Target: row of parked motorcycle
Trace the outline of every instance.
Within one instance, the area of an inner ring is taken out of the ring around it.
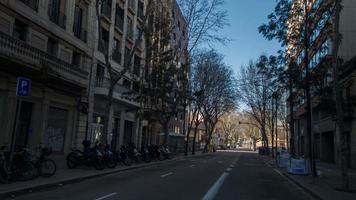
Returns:
[[[84,151],[77,149],[73,149],[71,153],[68,154],[66,159],[68,168],[72,169],[81,166],[93,167],[98,170],[103,170],[105,167],[110,168],[114,168],[120,163],[130,167],[133,163],[150,162],[153,160],[157,160],[161,161],[167,159],[172,159],[172,154],[166,145],[159,146],[157,145],[143,145],[139,151],[132,142],[126,145],[122,145],[119,151],[113,151],[109,144],[104,145],[98,142],[97,141],[93,147],[90,141],[86,140],[82,142]]]

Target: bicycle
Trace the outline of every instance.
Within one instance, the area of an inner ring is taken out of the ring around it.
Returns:
[[[56,163],[52,160],[45,157],[48,156],[52,153],[52,149],[50,148],[40,148],[40,154],[38,158],[32,161],[32,162],[35,167],[36,172],[35,176],[37,177],[39,176],[46,177],[50,177],[54,175],[56,171]]]
[[[23,148],[19,151],[15,151],[13,154],[12,162],[10,165],[10,152],[6,151],[4,151],[6,147],[2,147],[1,150],[3,152],[0,156],[0,181],[4,183],[8,183],[14,181],[24,181],[33,179],[35,176],[35,166],[32,164],[31,159],[31,155],[26,148]]]

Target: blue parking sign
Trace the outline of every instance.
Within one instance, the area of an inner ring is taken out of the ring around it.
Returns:
[[[31,80],[27,78],[22,77],[18,77],[17,80],[17,84],[16,95],[19,96],[25,97],[30,95],[31,89]]]

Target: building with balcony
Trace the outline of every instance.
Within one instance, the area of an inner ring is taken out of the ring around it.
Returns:
[[[331,40],[333,24],[332,23],[333,1],[329,0],[294,0],[290,16],[288,33],[289,37],[288,52],[291,63],[296,63],[297,68],[303,71],[300,76],[300,80],[305,83],[305,67],[309,67],[311,80],[309,84],[311,88],[311,99],[312,133],[314,152],[316,159],[327,162],[335,163],[337,158],[335,131],[335,106],[332,89],[331,56],[332,40]],[[339,56],[344,64],[348,65],[348,68],[354,64],[350,61],[356,54],[355,38],[356,32],[356,25],[352,22],[356,17],[356,2],[351,0],[342,1],[343,7],[340,17],[340,32],[342,35],[342,41],[340,47]],[[306,96],[304,88],[294,89],[294,94],[298,94],[294,100],[295,104],[294,110],[295,148],[300,156],[309,156],[309,142],[306,125]],[[348,152],[349,152],[348,160],[349,166],[356,167],[356,136],[355,121],[354,116],[349,116],[351,117],[344,121],[348,124],[345,135],[347,139]],[[356,93],[351,83],[355,79],[350,73],[346,74],[342,71],[339,77],[343,77],[340,83],[342,87],[344,99],[344,103],[349,101],[350,97]],[[354,106],[348,107],[344,106],[344,112],[354,109]],[[305,17],[305,12],[308,12],[308,21]],[[343,65],[342,69],[347,68]]]
[[[93,102],[89,109],[92,117],[90,117],[89,122],[91,130],[89,136],[92,141],[97,140],[107,142],[114,148],[118,149],[119,146],[132,142],[138,146],[140,143],[142,128],[140,120],[138,118],[137,113],[140,107],[140,103],[132,96],[138,96],[139,88],[137,84],[142,74],[142,67],[144,63],[144,43],[138,44],[135,50],[135,43],[140,29],[143,25],[142,20],[138,14],[144,12],[145,0],[131,0],[127,1],[117,0],[103,0],[100,6],[100,12],[102,13],[101,26],[102,33],[99,39],[99,31],[94,31],[93,50],[93,59],[96,64],[93,69],[92,85],[93,89]],[[104,52],[108,52],[110,65],[111,65],[113,74],[122,72],[126,66],[131,62],[130,69],[125,73],[123,78],[115,84],[113,91],[113,103],[110,109],[108,127],[105,127],[105,120],[108,102],[109,88],[112,80],[106,65],[105,56]],[[93,26],[98,30],[98,24],[96,13],[93,13]],[[101,38],[104,45],[98,45]],[[134,50],[134,55],[130,58],[130,53]]]
[[[18,147],[30,147],[47,146],[52,148],[55,153],[63,154],[80,145],[86,133],[89,75],[92,62],[91,57],[90,45],[87,41],[91,40],[91,35],[87,34],[91,29],[88,22],[88,16],[93,11],[90,5],[90,1],[68,0],[0,0],[0,126],[1,130],[0,137],[0,145],[10,146],[12,142]],[[30,92],[28,96],[17,96],[17,81],[20,76],[31,80]]]
[[[39,145],[52,147],[53,151],[63,154],[68,152],[73,147],[81,148],[83,139],[107,142],[115,148],[127,143],[132,142],[138,146],[142,143],[158,143],[158,131],[148,137],[147,128],[147,121],[141,119],[137,116],[141,106],[137,98],[140,88],[139,83],[144,73],[145,53],[145,40],[135,46],[140,30],[142,30],[147,0],[103,0],[98,10],[102,13],[101,24],[101,38],[99,38],[99,30],[96,11],[96,1],[86,0],[0,0],[0,127],[3,131],[0,135],[0,145],[11,145],[11,139],[15,134],[15,144],[19,146],[34,147]],[[111,80],[106,66],[104,52],[108,52],[109,60],[113,73],[120,73],[124,67],[131,63],[129,69],[113,88],[113,103],[109,110],[108,128],[104,126],[109,89],[111,84]],[[28,78],[32,81],[31,94],[27,97],[16,97],[17,81],[18,77]],[[172,0],[177,18],[177,29],[174,30],[174,41],[183,33],[184,20],[175,1]],[[177,115],[172,121],[170,128],[172,132],[182,138],[183,116]],[[99,40],[103,41],[103,45],[99,45]],[[129,56],[133,49],[134,55]],[[16,134],[12,131],[16,127]],[[15,117],[17,109],[19,114]]]
[[[147,110],[151,110],[155,114],[150,118],[151,122],[148,128],[144,129],[145,143],[163,144],[168,135],[168,145],[175,151],[183,151],[185,143],[185,135],[187,131],[187,123],[185,123],[188,113],[187,108],[181,100],[184,95],[187,88],[190,70],[188,69],[186,56],[187,50],[187,25],[179,6],[175,0],[169,0],[167,1],[157,1],[159,6],[161,6],[161,10],[153,14],[149,19],[154,25],[152,33],[152,40],[159,41],[156,43],[146,44],[148,50],[152,44],[154,50],[156,45],[161,45],[165,47],[158,51],[165,51],[157,54],[147,51],[146,54],[155,56],[161,54],[167,54],[163,56],[169,57],[169,62],[157,62],[157,65],[165,65],[165,69],[161,66],[150,65],[145,69],[147,80],[152,81],[149,77],[160,77],[157,79],[163,79],[170,78],[164,85],[170,85],[169,89],[161,83],[162,91],[167,91],[159,94],[167,97],[161,98],[156,95],[150,96],[148,102],[158,102],[144,105]],[[168,118],[168,130],[165,131],[162,121],[166,121]],[[169,37],[169,41],[163,43],[160,39],[161,35],[164,37]],[[162,109],[172,110],[173,112],[156,113]],[[155,15],[163,16],[168,15],[170,19],[161,19]],[[164,24],[164,30],[154,28],[161,26]],[[147,58],[146,62],[151,63],[151,58]],[[154,80],[151,84],[156,84]]]

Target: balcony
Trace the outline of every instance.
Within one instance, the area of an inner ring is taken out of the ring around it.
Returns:
[[[38,10],[38,0],[20,0],[20,1],[29,7],[36,11]]]
[[[87,42],[87,31],[81,27],[75,26],[73,28],[74,35],[78,38],[84,42]]]
[[[50,55],[45,52],[30,45],[25,42],[16,39],[6,34],[0,32],[0,56],[3,63],[8,63],[13,67],[9,67],[5,70],[11,70],[16,72],[22,70],[27,72],[25,74],[32,75],[36,78],[46,77],[50,80],[59,80],[68,84],[78,86],[83,88],[87,87],[88,73],[87,71],[82,69],[77,66],[73,65],[61,60],[58,58]]]
[[[66,28],[66,15],[64,13],[60,12],[57,11],[52,8],[50,8],[49,7],[48,14],[50,21],[51,21],[59,26],[64,29]]]
[[[133,90],[129,89],[128,88],[118,84],[117,83],[114,89],[113,98],[120,101],[125,104],[129,106],[138,107],[140,106],[140,103],[137,101],[138,93]],[[107,95],[109,90],[110,82],[110,78],[98,77],[96,78],[95,87],[95,94],[98,95]]]

